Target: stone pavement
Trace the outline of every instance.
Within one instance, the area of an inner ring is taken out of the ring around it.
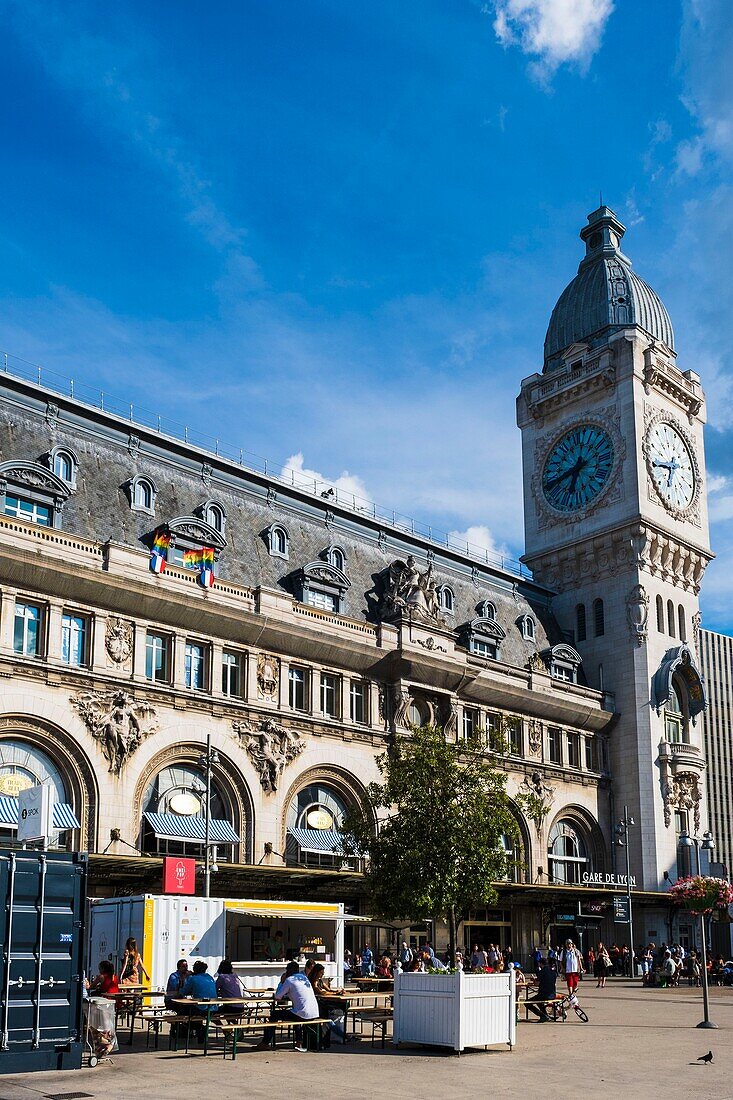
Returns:
[[[94,1069],[56,1073],[0,1076],[0,1100],[33,1100],[66,1094],[111,1100],[155,1100],[253,1098],[318,1100],[326,1095],[351,1100],[366,1098],[471,1098],[489,1096],[550,1100],[572,1097],[611,1100],[665,1100],[694,1096],[696,1100],[733,1100],[733,989],[711,989],[712,1015],[719,1031],[697,1031],[694,1026],[702,1017],[701,990],[684,987],[674,990],[647,990],[618,979],[599,991],[591,980],[582,983],[578,993],[591,1021],[583,1025],[572,1013],[565,1024],[520,1023],[516,1050],[466,1053],[461,1056],[421,1049],[372,1048],[368,1041],[332,1049],[320,1054],[301,1054],[289,1051],[242,1053],[234,1064],[220,1057],[147,1050],[139,1042]],[[715,1062],[709,1067],[695,1060],[712,1048]]]

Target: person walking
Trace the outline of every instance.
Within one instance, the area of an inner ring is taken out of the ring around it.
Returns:
[[[562,964],[569,994],[575,994],[579,981],[584,969],[583,965],[582,956],[572,940],[569,939],[565,941],[565,946],[562,955]]]
[[[595,959],[593,972],[597,980],[597,988],[604,988],[606,983],[606,978],[612,969],[612,965],[610,957],[603,943],[599,943],[595,955]]]

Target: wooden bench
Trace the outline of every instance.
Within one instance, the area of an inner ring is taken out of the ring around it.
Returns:
[[[276,1049],[276,1033],[277,1029],[290,1031],[294,1042],[296,1028],[301,1028],[305,1030],[318,1027],[317,1050],[323,1049],[322,1026],[331,1024],[330,1018],[319,1017],[314,1019],[299,1021],[284,1019],[244,1022],[225,1022],[217,1020],[211,1022],[218,1031],[222,1032],[224,1039],[223,1053],[225,1058],[227,1053],[227,1038],[231,1033],[232,1039],[232,1060],[236,1060],[239,1035],[243,1033],[260,1033],[266,1031],[272,1033],[272,1050]]]
[[[362,1027],[363,1033],[363,1024],[370,1024],[372,1029],[371,1034],[371,1044],[374,1045],[378,1029],[381,1037],[381,1046],[383,1050],[386,1044],[387,1030],[387,1024],[393,1020],[393,1010],[384,1008],[367,1009],[354,1012],[354,1023],[358,1019]]]

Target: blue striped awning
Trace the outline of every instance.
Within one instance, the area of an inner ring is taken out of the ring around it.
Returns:
[[[342,837],[337,830],[324,830],[300,828],[295,827],[288,830],[289,834],[296,842],[303,851],[310,852],[329,853],[338,855],[343,854]]]
[[[206,833],[206,825],[204,817],[156,813],[146,811],[143,815],[159,839],[205,841]],[[238,843],[240,839],[228,821],[217,819],[211,819],[209,833],[211,843],[231,844]]]
[[[62,830],[79,828],[80,824],[75,815],[71,805],[63,803],[55,803],[53,807],[53,826],[55,830],[64,831]],[[18,801],[16,797],[8,796],[0,796],[0,825],[16,829],[18,825]]]

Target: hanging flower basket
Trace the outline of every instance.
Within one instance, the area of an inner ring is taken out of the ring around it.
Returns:
[[[680,879],[670,887],[669,892],[671,899],[677,904],[698,915],[712,912],[718,909],[725,909],[733,903],[733,885],[725,879],[708,876],[697,875]]]

